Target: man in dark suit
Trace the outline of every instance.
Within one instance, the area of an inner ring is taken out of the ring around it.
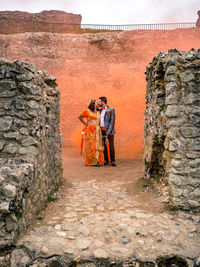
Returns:
[[[100,125],[102,133],[104,146],[104,165],[106,165],[109,163],[108,154],[106,143],[106,139],[107,137],[109,141],[110,155],[111,160],[111,164],[114,168],[116,166],[115,157],[114,139],[115,129],[114,130],[115,122],[115,110],[107,105],[107,98],[104,96],[99,98],[100,102],[101,112]]]

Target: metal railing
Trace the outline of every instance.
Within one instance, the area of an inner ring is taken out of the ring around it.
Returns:
[[[136,24],[118,25],[110,25],[92,24],[81,24],[81,28],[86,29],[106,30],[120,30],[124,31],[139,30],[171,30],[179,28],[192,28],[196,27],[196,23],[194,22],[187,22],[183,23],[166,23],[148,24]]]

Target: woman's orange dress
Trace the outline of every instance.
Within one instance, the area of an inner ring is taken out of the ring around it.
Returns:
[[[104,164],[103,151],[102,139],[100,125],[99,120],[100,122],[100,113],[96,113],[91,111],[90,109],[87,109],[82,111],[80,115],[87,120],[88,125],[84,128],[83,143],[83,150],[85,157],[85,165],[89,166],[93,166],[97,164],[103,165]]]

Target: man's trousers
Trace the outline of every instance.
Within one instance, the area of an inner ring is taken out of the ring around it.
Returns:
[[[110,152],[111,163],[114,162],[115,162],[115,155],[114,140],[114,135],[108,135],[109,144]],[[102,134],[104,147],[104,159],[105,163],[108,163],[109,162],[108,158],[108,154],[106,142],[106,134],[105,130],[102,130]]]

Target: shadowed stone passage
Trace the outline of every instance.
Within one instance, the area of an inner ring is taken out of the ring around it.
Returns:
[[[0,60],[0,256],[15,244],[18,237],[26,228],[30,221],[44,206],[49,194],[53,193],[60,184],[62,175],[61,148],[61,139],[59,127],[59,91],[54,77],[50,76],[47,72],[39,71],[35,65],[24,63],[17,61],[13,63],[4,60]]]
[[[147,84],[145,117],[144,146],[145,176],[151,178],[161,178],[166,177],[169,184],[169,195],[171,204],[173,207],[196,211],[200,211],[200,159],[200,70],[200,50],[197,51],[193,49],[188,52],[182,52],[175,49],[170,50],[166,53],[161,53],[148,65],[146,74]]]

